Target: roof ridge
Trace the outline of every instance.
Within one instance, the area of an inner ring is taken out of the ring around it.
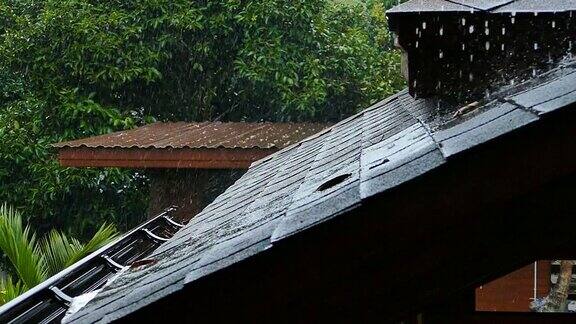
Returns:
[[[467,7],[485,12],[490,12],[497,9],[501,7],[517,1],[518,0],[508,0],[498,4],[496,4],[487,8],[483,8],[483,7],[477,5],[473,5],[468,2],[466,2],[459,0],[444,0],[455,4],[466,6]]]

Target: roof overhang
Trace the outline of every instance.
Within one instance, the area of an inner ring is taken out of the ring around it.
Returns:
[[[165,149],[149,148],[145,149],[139,148],[90,148],[86,147],[76,148],[63,147],[59,149],[58,158],[61,165],[69,167],[109,167],[132,168],[187,168],[210,169],[247,169],[253,162],[263,158],[277,151],[277,149],[270,149],[254,148],[250,149],[238,148],[234,149],[226,148],[193,148]]]

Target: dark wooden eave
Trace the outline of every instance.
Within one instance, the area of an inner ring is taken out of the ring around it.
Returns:
[[[110,167],[133,168],[187,168],[210,169],[247,169],[253,162],[263,158],[277,151],[273,148],[269,149],[253,148],[249,149],[239,148],[234,149],[224,148],[187,148],[169,149],[149,148],[145,149],[137,148],[66,148],[59,148],[58,158],[61,165],[69,167]]]

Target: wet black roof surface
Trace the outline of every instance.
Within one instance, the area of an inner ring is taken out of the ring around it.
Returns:
[[[450,164],[454,157],[483,143],[528,124],[538,122],[542,117],[576,101],[576,69],[573,63],[565,63],[558,68],[520,84],[506,87],[467,109],[465,113],[454,113],[462,107],[447,108],[432,99],[414,99],[404,91],[384,100],[320,133],[254,164],[247,173],[171,239],[154,252],[153,256],[158,262],[144,269],[128,270],[69,320],[86,322],[109,321],[123,317],[157,300],[184,288],[189,283],[267,249],[274,249],[275,243],[317,224],[342,214],[366,202],[367,198],[398,186],[444,164]]]
[[[576,10],[576,0],[410,0],[389,10],[388,13],[393,14],[398,13],[452,11],[458,12],[465,11],[471,12],[480,11],[484,11],[498,13],[533,12],[559,12],[572,10]]]

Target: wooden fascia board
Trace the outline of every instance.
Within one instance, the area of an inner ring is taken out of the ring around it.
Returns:
[[[212,169],[247,169],[252,163],[277,151],[276,149],[262,149],[258,148],[250,149],[205,148],[197,149],[184,148],[180,149],[165,149],[151,148],[147,149],[133,148],[92,148],[83,147],[79,148],[60,148],[58,154],[59,161],[62,166],[73,167],[110,167],[133,168],[189,168]]]

